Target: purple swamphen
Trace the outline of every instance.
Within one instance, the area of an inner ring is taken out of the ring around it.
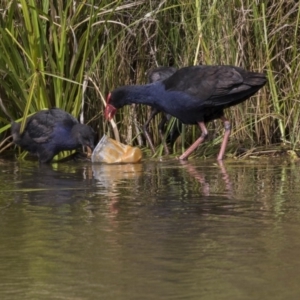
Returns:
[[[95,133],[91,127],[87,125],[81,124],[70,114],[58,108],[50,108],[52,109],[42,110],[29,117],[26,121],[24,131],[20,134],[20,123],[12,122],[11,131],[14,143],[30,153],[37,155],[41,163],[49,163],[55,155],[62,151],[69,150],[74,150],[82,146],[86,146],[94,150],[94,137]]]
[[[181,159],[187,159],[190,154],[206,139],[208,133],[205,123],[216,119],[220,119],[224,122],[225,132],[218,156],[218,160],[222,160],[225,152],[231,130],[229,121],[224,117],[224,109],[238,104],[246,100],[264,86],[267,80],[265,74],[261,73],[247,71],[242,68],[234,66],[220,65],[213,66],[205,65],[185,67],[175,72],[173,75],[162,81],[158,81],[151,84],[119,87],[110,93],[107,98],[107,105],[105,109],[105,116],[107,120],[112,119],[118,108],[134,103],[138,103],[148,105],[158,110],[169,114],[179,119],[183,124],[198,124],[202,133],[200,137],[178,158]]]

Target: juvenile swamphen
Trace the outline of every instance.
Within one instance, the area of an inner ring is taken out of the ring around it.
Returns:
[[[164,129],[166,122],[172,117],[168,114],[162,113],[161,121],[158,126],[159,134],[165,150],[166,154],[169,154],[169,150],[167,146],[167,142],[169,143],[172,148],[176,140],[180,134],[179,126],[180,128],[182,124],[175,124],[172,129],[169,133],[167,137],[167,141],[164,136],[165,131]],[[151,69],[147,72],[148,83],[153,83],[158,81],[162,81],[166,79],[175,73],[177,69],[173,67],[165,67],[164,66]],[[153,154],[155,153],[155,149],[151,138],[148,129],[150,123],[153,118],[159,113],[161,113],[161,111],[154,107],[152,107],[150,116],[146,122],[143,127],[144,134],[149,144]]]
[[[20,123],[12,123],[11,131],[14,143],[18,145],[23,149],[33,154],[37,155],[41,163],[47,163],[51,161],[53,157],[61,151],[68,150],[74,150],[81,146],[87,146],[94,150],[94,131],[90,126],[81,124],[70,114],[58,108],[53,108],[46,110],[41,110],[28,118],[23,132],[20,135]]]
[[[222,160],[224,155],[230,133],[230,122],[224,117],[224,109],[238,104],[244,101],[257,92],[266,82],[266,77],[263,73],[250,72],[238,67],[221,65],[217,66],[211,66],[201,65],[196,66],[181,68],[170,77],[163,81],[145,85],[129,86],[120,87],[116,89],[108,95],[105,113],[106,119],[111,119],[115,114],[117,109],[129,104],[135,103],[139,103],[151,106],[159,110],[170,114],[186,124],[198,124],[202,132],[201,136],[178,158],[185,159],[206,139],[208,132],[205,123],[219,118],[224,122],[225,132],[222,144],[218,156],[218,160]]]

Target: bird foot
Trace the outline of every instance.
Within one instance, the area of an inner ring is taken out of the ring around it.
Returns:
[[[177,157],[179,156],[176,156],[177,159],[183,161],[187,161],[188,160],[188,156],[184,155],[180,155],[182,156]]]

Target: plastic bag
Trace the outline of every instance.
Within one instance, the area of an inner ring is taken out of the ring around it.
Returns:
[[[98,162],[111,164],[112,163],[135,163],[140,161],[142,157],[142,153],[139,148],[133,147],[120,143],[115,140],[104,135],[101,139],[96,147],[93,152],[91,158],[92,162]]]

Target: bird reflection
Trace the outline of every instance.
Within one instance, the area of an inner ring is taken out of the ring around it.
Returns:
[[[83,209],[91,216],[98,212],[103,213],[114,220],[117,216],[120,217],[120,212],[125,213],[147,207],[159,215],[172,212],[178,208],[182,211],[194,211],[195,207],[199,206],[211,209],[212,204],[219,205],[222,198],[232,199],[232,183],[223,162],[218,162],[217,167],[207,169],[207,164],[202,168],[188,161],[180,162],[180,166],[174,162],[160,163],[147,162],[136,164],[80,164],[42,165],[38,166],[30,164],[22,165],[17,165],[12,185],[5,193],[13,193],[15,201],[28,203],[35,206],[61,207],[63,205],[67,205],[60,213],[67,214],[77,207]],[[195,186],[200,192],[195,193]]]
[[[232,185],[231,181],[224,164],[223,161],[217,161],[218,164],[220,168],[220,171],[222,175],[222,177],[226,187],[226,190],[232,194]]]
[[[17,200],[26,201],[33,205],[45,205],[56,206],[64,204],[73,204],[79,201],[85,200],[87,194],[91,189],[91,183],[92,177],[89,171],[84,167],[79,167],[75,164],[51,165],[39,165],[39,166],[27,164],[21,164],[17,166],[15,190],[14,190]]]
[[[202,192],[204,196],[208,196],[211,194],[210,189],[210,185],[208,181],[206,180],[204,172],[200,172],[193,164],[187,161],[180,161],[180,162],[187,172],[201,184],[202,188]],[[223,181],[225,185],[226,195],[231,197],[232,193],[232,184],[230,180],[230,178],[224,165],[223,161],[217,161],[218,166],[219,168],[219,172],[221,173]]]

